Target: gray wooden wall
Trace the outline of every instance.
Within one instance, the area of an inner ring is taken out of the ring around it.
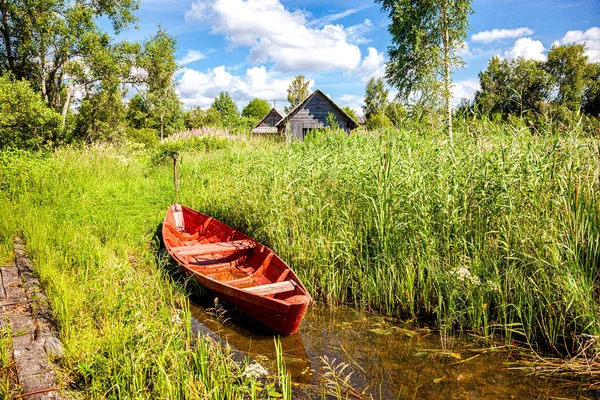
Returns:
[[[334,114],[338,123],[339,127],[348,133],[350,133],[349,127],[353,125],[346,115],[342,114],[331,102],[330,100],[320,93],[316,93],[308,103],[286,122],[289,129],[285,132],[289,135],[292,135],[299,139],[303,138],[306,131],[310,129],[326,128],[326,120],[329,113]]]

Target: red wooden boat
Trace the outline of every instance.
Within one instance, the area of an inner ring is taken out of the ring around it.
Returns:
[[[163,223],[162,232],[164,243],[170,255],[179,265],[186,275],[191,276],[221,299],[236,305],[246,313],[276,331],[285,334],[290,334],[296,332],[307,308],[313,302],[307,290],[287,264],[278,257],[272,250],[240,232],[209,216],[178,204],[170,206]]]

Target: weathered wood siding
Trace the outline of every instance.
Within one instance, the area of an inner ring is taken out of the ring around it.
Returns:
[[[282,118],[280,114],[278,113],[273,109],[272,109],[267,116],[257,127],[256,125],[257,128],[264,127],[274,127]]]
[[[300,139],[304,137],[308,130],[326,127],[326,121],[329,113],[334,114],[338,123],[339,127],[350,134],[349,126],[353,126],[346,115],[342,113],[333,105],[331,100],[324,95],[318,92],[294,115],[291,117],[284,128],[286,133]]]

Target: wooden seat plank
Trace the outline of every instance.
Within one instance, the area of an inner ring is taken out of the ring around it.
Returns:
[[[284,281],[280,282],[241,289],[250,293],[264,296],[269,295],[280,293],[287,292],[295,290],[296,284],[292,281]]]
[[[173,247],[171,250],[182,256],[197,256],[214,254],[239,250],[244,250],[253,248],[255,246],[255,242],[247,240],[236,240],[238,241],[223,242],[200,244],[195,244],[191,246],[185,246]]]

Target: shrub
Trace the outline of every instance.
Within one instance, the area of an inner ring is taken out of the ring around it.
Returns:
[[[0,149],[12,147],[17,148],[38,148],[52,141],[58,135],[60,123],[60,115],[49,108],[25,80],[21,81],[16,80],[10,75],[0,76]]]

